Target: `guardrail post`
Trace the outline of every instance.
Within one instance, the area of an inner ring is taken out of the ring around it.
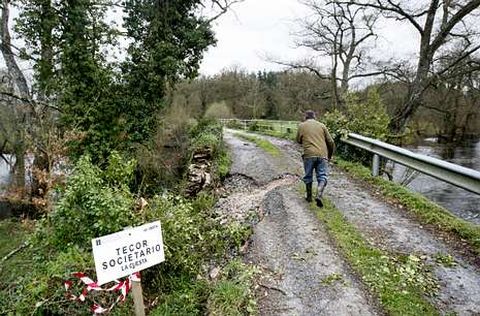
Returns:
[[[380,172],[380,156],[376,154],[375,153],[373,157],[372,168],[372,176],[376,177],[379,176]]]

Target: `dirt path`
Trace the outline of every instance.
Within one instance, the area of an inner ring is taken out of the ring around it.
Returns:
[[[249,258],[274,273],[266,285],[267,295],[262,301],[261,315],[366,315],[378,313],[372,305],[369,297],[363,293],[361,284],[351,275],[329,240],[324,229],[307,206],[298,190],[302,168],[299,147],[290,141],[269,137],[265,137],[280,148],[282,156],[274,159],[252,144],[239,140],[227,133],[226,140],[232,150],[234,160],[233,169],[236,173],[247,175],[260,184],[266,184],[286,173],[297,175],[297,181],[267,188],[256,202],[267,215],[256,227]],[[426,263],[431,264],[440,286],[438,294],[430,300],[444,314],[453,312],[459,315],[480,315],[480,271],[466,261],[439,236],[433,234],[398,208],[386,202],[368,186],[351,178],[343,172],[333,167],[326,195],[367,240],[377,247],[393,253],[415,254],[425,259]],[[452,255],[457,264],[447,267],[434,261],[437,255]],[[338,282],[329,282],[333,275]]]
[[[254,145],[238,139],[227,132],[225,139],[231,150],[233,157],[232,173],[234,180],[230,181],[230,195],[219,202],[220,207],[230,210],[233,218],[245,216],[253,209],[259,209],[262,218],[255,227],[253,239],[247,257],[266,271],[268,276],[261,280],[260,315],[381,315],[372,299],[361,285],[350,272],[347,266],[335,249],[326,232],[306,203],[298,192],[299,180],[299,171],[298,164],[294,164],[286,157],[273,158]]]
[[[476,267],[472,266],[467,262],[453,249],[439,237],[425,229],[402,210],[386,202],[363,183],[353,179],[342,171],[332,167],[326,195],[354,226],[360,231],[364,238],[377,247],[389,252],[411,254],[415,254],[425,259],[427,263],[432,265],[434,274],[438,279],[440,287],[438,295],[433,298],[432,302],[441,313],[454,312],[460,315],[480,315],[480,273]],[[283,199],[283,212],[298,217],[288,222],[288,227],[304,220],[317,227],[312,216],[303,218],[296,209],[305,209],[305,203],[299,199],[300,194],[291,191],[288,195],[284,189],[282,193]],[[283,154],[284,164],[301,169],[301,164],[299,147],[290,141],[269,137],[265,137],[280,148]],[[451,267],[446,267],[435,262],[435,257],[440,254],[452,256],[457,264]],[[258,226],[255,239],[262,240],[262,230],[269,230],[261,226],[274,225],[276,219],[272,216]],[[268,260],[268,249],[264,249],[264,258]],[[302,225],[295,228],[302,231]],[[306,225],[305,231],[312,229]],[[280,223],[286,220],[280,218]],[[288,240],[282,242],[288,245]],[[299,234],[295,232],[292,236]]]
[[[361,184],[351,179],[341,171],[335,169],[331,172],[333,180],[330,186],[328,196],[343,213],[349,221],[359,229],[367,239],[378,247],[393,252],[409,254],[413,253],[426,258],[426,262],[432,264],[434,268],[434,273],[440,283],[439,295],[434,298],[434,304],[442,311],[453,311],[460,315],[480,315],[480,275],[476,268],[471,266],[466,262],[452,249],[439,238],[423,228],[423,226],[408,217],[404,212],[377,198]],[[435,257],[439,255],[448,255],[452,255],[457,263],[455,267],[445,267],[435,262]]]

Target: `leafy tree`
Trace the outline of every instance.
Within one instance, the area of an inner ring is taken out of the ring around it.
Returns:
[[[132,40],[128,49],[129,55],[127,61],[122,65],[128,97],[123,107],[123,112],[133,119],[129,125],[128,133],[136,135],[135,139],[141,139],[152,133],[155,123],[153,114],[165,106],[164,101],[167,85],[176,83],[180,78],[192,78],[197,75],[200,62],[207,47],[215,43],[214,36],[207,21],[195,14],[199,4],[199,0],[178,1],[126,0],[124,9],[126,16],[124,23],[128,37]]]
[[[55,75],[55,55],[58,50],[58,33],[60,20],[55,7],[51,0],[21,0],[19,3],[20,14],[16,21],[15,30],[22,38],[26,44],[26,48],[22,50],[22,58],[38,61],[34,65],[35,84],[39,98],[43,100],[54,93],[56,84],[54,83]]]

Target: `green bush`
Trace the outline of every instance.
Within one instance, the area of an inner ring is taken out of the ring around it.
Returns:
[[[75,167],[73,174],[69,177],[67,185],[61,199],[55,209],[46,220],[41,228],[47,230],[42,238],[47,238],[49,244],[58,249],[65,249],[74,245],[89,249],[90,239],[121,230],[125,227],[135,225],[138,221],[133,214],[134,198],[129,190],[128,185],[132,178],[135,165],[135,161],[126,161],[117,153],[112,153],[105,171],[94,165],[88,156],[81,157]],[[44,243],[40,239],[37,243]]]
[[[81,157],[77,162],[53,211],[37,223],[37,228],[30,239],[28,249],[23,253],[28,260],[29,269],[0,287],[0,314],[15,315],[33,314],[40,315],[85,315],[89,313],[92,296],[106,306],[115,299],[114,294],[91,293],[87,302],[83,304],[66,300],[63,281],[79,270],[96,280],[90,239],[122,230],[125,226],[134,226],[157,220],[161,221],[165,248],[166,262],[142,272],[145,298],[150,301],[158,297],[158,308],[150,312],[154,315],[204,315],[210,295],[215,285],[209,282],[196,280],[199,275],[205,275],[213,261],[220,265],[240,248],[251,233],[251,228],[238,224],[221,225],[212,210],[216,197],[208,192],[199,195],[194,199],[188,200],[171,193],[158,194],[149,200],[149,205],[140,212],[135,211],[135,196],[130,190],[136,163],[132,160],[127,160],[117,153],[112,153],[104,170],[97,167],[88,156]],[[202,121],[189,130],[190,152],[206,145],[213,149],[214,173],[227,172],[229,160],[222,142],[222,126],[216,123]],[[131,311],[131,298],[125,303],[114,308],[112,315],[129,315]],[[240,296],[251,290],[242,285]],[[236,276],[232,276],[224,282],[236,282]],[[78,285],[74,292],[78,294],[81,289]],[[242,306],[251,306],[251,302]],[[14,271],[10,266],[7,271]]]
[[[125,227],[141,223],[142,219],[134,213],[134,198],[128,187],[132,179],[135,162],[126,160],[114,152],[110,156],[106,169],[102,170],[92,163],[89,156],[83,156],[78,160],[63,192],[53,211],[37,223],[37,228],[29,240],[28,256],[30,261],[29,268],[15,282],[14,293],[1,291],[0,300],[5,300],[5,309],[14,311],[19,315],[32,314],[32,306],[36,308],[36,314],[81,315],[88,314],[90,304],[79,304],[65,299],[64,280],[69,278],[71,273],[79,271],[86,272],[91,278],[95,279],[94,265],[91,250],[91,239],[122,230]],[[111,294],[104,296],[103,300],[110,301],[114,299]],[[124,309],[118,308],[117,314]]]
[[[244,124],[239,120],[237,119],[233,119],[235,120],[228,121],[228,124],[227,122],[226,127],[233,129],[242,129],[244,128]]]
[[[229,119],[233,117],[233,113],[229,106],[227,105],[225,101],[220,101],[222,102],[216,102],[209,105],[207,111],[206,109],[205,116],[206,118],[225,119]]]
[[[152,196],[161,192],[167,189],[177,189],[181,177],[185,170],[185,166],[188,160],[189,152],[188,150],[190,138],[189,130],[196,124],[186,110],[181,108],[171,108],[159,119],[157,129],[153,138],[149,140],[146,144],[138,146],[136,152],[136,158],[138,165],[136,172],[136,181],[135,185],[143,195]]]
[[[348,160],[352,160],[359,161],[365,164],[370,163],[372,154],[360,149],[352,147],[341,142],[340,139],[351,132],[357,133],[367,137],[375,138],[381,140],[385,140],[388,135],[388,125],[390,120],[385,107],[381,100],[379,93],[372,88],[368,93],[366,100],[362,102],[357,95],[352,94],[347,97],[345,108],[343,112],[337,110],[325,114],[323,121],[328,128],[337,145],[337,154]]]
[[[223,126],[217,121],[210,119],[205,119],[198,122],[190,131],[190,147],[189,145],[190,159],[187,164],[187,165],[191,163],[191,159],[196,152],[208,151],[212,153],[213,170],[211,170],[212,174],[214,177],[214,181],[218,181],[226,176],[229,170],[231,164],[231,160],[226,147],[223,142]]]

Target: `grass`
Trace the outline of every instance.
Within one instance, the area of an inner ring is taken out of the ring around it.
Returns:
[[[407,256],[390,254],[375,248],[367,243],[356,229],[346,220],[341,212],[335,208],[331,202],[325,199],[325,207],[321,209],[311,205],[319,219],[323,221],[337,245],[354,270],[359,274],[367,286],[378,296],[383,307],[388,315],[439,315],[433,305],[426,300],[425,296],[432,295],[437,286],[435,280],[429,271],[429,267],[424,264],[421,259],[413,255]]]
[[[279,149],[274,145],[268,141],[261,138],[255,136],[242,133],[235,133],[235,135],[243,139],[256,144],[259,147],[274,157],[277,157],[281,155],[281,153]]]
[[[295,138],[297,131],[299,122],[291,121],[272,121],[258,120],[254,122],[251,122],[247,128],[251,132],[255,132],[276,137],[291,139],[293,140]],[[245,126],[239,122],[234,121],[226,125],[230,128],[242,130]]]
[[[224,179],[227,175],[231,167],[232,161],[229,151],[224,148],[223,147],[218,156],[216,160],[218,176],[222,179]]]
[[[15,219],[8,219],[0,221],[0,260],[6,256],[12,251],[21,246],[32,229],[27,223],[23,223]],[[5,262],[4,262],[0,268],[0,277],[2,280],[1,284],[7,280],[12,279],[12,275],[15,275],[18,270],[18,272],[22,271],[22,265],[25,261],[24,254],[24,250],[12,256]]]
[[[0,315],[8,314],[7,303],[13,299],[10,295],[15,292],[15,282],[18,278],[23,276],[30,267],[31,255],[28,251],[28,249],[24,249],[9,257],[10,258],[5,261],[0,264]],[[21,246],[32,229],[27,223],[23,223],[15,219],[8,219],[0,221],[0,261],[11,252]]]
[[[258,313],[253,291],[251,285],[255,276],[259,273],[257,269],[243,263],[239,260],[233,260],[224,268],[219,279],[216,283],[208,299],[208,315],[217,316],[229,315],[233,316],[236,315],[240,316],[245,315],[245,312],[250,315],[254,315]]]
[[[476,255],[480,254],[480,226],[471,223],[459,218],[452,214],[446,209],[431,201],[420,194],[411,191],[407,188],[391,181],[378,177],[371,176],[369,169],[358,164],[350,162],[337,158],[335,161],[336,165],[353,175],[362,179],[378,188],[382,194],[397,203],[404,206],[406,210],[412,214],[423,224],[433,225],[436,229],[453,235],[463,240],[469,244]]]
[[[372,176],[369,169],[357,163],[349,162],[339,158],[335,158],[335,163],[341,168],[353,175],[375,186],[384,196],[405,207],[405,209],[416,217],[418,221],[424,224],[432,225],[437,229],[457,237],[464,241],[470,245],[474,254],[480,255],[480,226],[471,223],[457,217],[444,208],[418,193],[413,192],[401,185],[381,178]],[[292,138],[286,136],[274,135],[285,138]]]

